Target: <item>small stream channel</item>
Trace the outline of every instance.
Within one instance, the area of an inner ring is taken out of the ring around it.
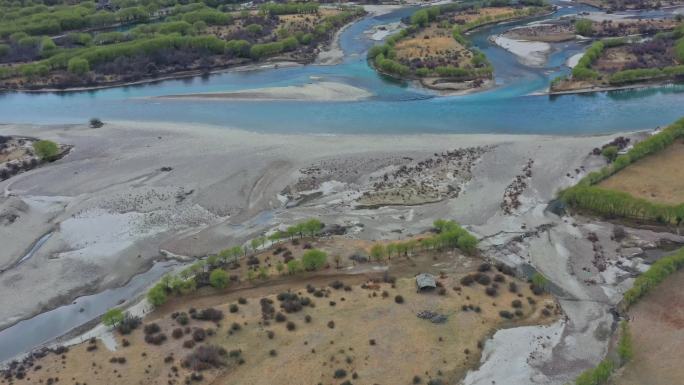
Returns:
[[[80,297],[70,304],[42,313],[32,318],[21,321],[10,327],[0,331],[0,363],[7,361],[18,355],[25,353],[51,341],[88,322],[102,315],[109,309],[119,304],[124,300],[133,299],[175,266],[178,262],[157,262],[149,270],[134,277],[125,285],[117,288],[109,289],[93,295]]]

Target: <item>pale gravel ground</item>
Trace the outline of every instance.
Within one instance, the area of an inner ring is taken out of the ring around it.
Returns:
[[[179,255],[202,255],[217,251],[279,225],[315,215],[326,223],[363,224],[353,236],[369,239],[397,239],[426,230],[436,218],[454,218],[485,239],[482,246],[486,256],[502,261],[531,263],[565,291],[561,303],[567,318],[552,328],[536,328],[498,332],[489,343],[482,369],[469,374],[469,383],[488,384],[507,375],[521,384],[562,384],[601,358],[608,344],[603,335],[613,321],[609,311],[628,285],[604,279],[595,269],[583,273],[580,268],[591,264],[591,244],[585,239],[588,231],[597,232],[613,259],[616,247],[607,237],[613,226],[556,216],[543,210],[559,189],[576,182],[583,174],[573,172],[583,164],[588,171],[603,165],[601,158],[587,156],[595,145],[608,141],[610,137],[566,137],[499,135],[269,135],[216,127],[120,122],[96,130],[80,126],[45,127],[37,126],[0,126],[0,134],[21,133],[75,145],[73,152],[64,159],[1,183],[0,188],[14,196],[0,200],[2,209],[11,201],[24,210],[18,222],[0,229],[2,248],[15,251],[0,256],[0,267],[18,260],[29,245],[51,227],[57,231],[32,259],[0,275],[0,285],[5,295],[0,298],[0,326],[37,313],[44,304],[53,307],[86,293],[121,284],[160,256],[160,248]],[[337,182],[322,186],[323,196],[295,208],[285,209],[279,193],[299,176],[298,170],[321,160],[362,159],[353,170],[361,170],[364,162],[387,156],[410,156],[418,160],[446,150],[481,145],[496,145],[473,169],[473,179],[458,198],[421,206],[356,210],[348,201],[357,186],[352,179],[345,187]],[[533,175],[521,198],[523,206],[511,215],[504,215],[500,207],[504,190],[531,157]],[[511,239],[524,231],[549,223],[556,226],[538,237],[514,244]],[[505,347],[512,343],[521,346],[520,354],[536,356],[524,366],[505,364],[520,359]],[[529,335],[549,335],[551,345],[541,348],[529,341]],[[658,239],[659,234],[639,234],[639,238]],[[585,285],[586,278],[597,279],[598,285]],[[159,171],[162,166],[173,167],[172,172]]]
[[[532,67],[541,67],[545,65],[548,55],[551,50],[551,44],[544,42],[519,40],[506,37],[502,35],[494,36],[493,38],[494,43],[514,54],[520,63]]]

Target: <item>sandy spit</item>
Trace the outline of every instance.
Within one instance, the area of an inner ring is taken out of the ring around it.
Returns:
[[[372,97],[371,93],[361,88],[349,85],[343,83],[322,81],[320,82],[289,86],[260,88],[226,92],[214,93],[207,93],[161,96],[158,98],[171,99],[195,99],[218,100],[222,99],[247,101],[251,100],[308,101],[356,101]]]

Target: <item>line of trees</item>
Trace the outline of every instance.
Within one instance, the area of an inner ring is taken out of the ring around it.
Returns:
[[[469,255],[476,253],[478,241],[476,237],[471,234],[454,221],[439,219],[432,223],[437,234],[431,237],[427,237],[419,239],[412,239],[401,242],[396,242],[387,244],[379,243],[375,243],[370,250],[370,256],[373,260],[382,261],[387,258],[391,260],[392,257],[409,256],[417,249],[442,251],[457,248]]]
[[[598,171],[588,174],[576,185],[565,190],[560,193],[560,198],[571,207],[591,211],[601,215],[625,217],[646,220],[656,221],[660,223],[680,225],[684,222],[684,204],[676,205],[661,204],[634,197],[627,193],[605,189],[596,185],[631,164],[643,158],[656,153],[666,148],[676,140],[684,137],[684,117],[664,129],[660,132],[638,143],[626,154],[618,156],[611,164]]]
[[[669,276],[684,267],[684,248],[678,250],[675,254],[669,256],[663,257],[651,265],[648,270],[636,278],[632,287],[625,293],[621,305],[625,310],[634,304],[640,299],[656,287]]]
[[[599,75],[597,71],[591,69],[591,65],[598,59],[603,51],[605,46],[602,41],[596,41],[586,51],[572,71],[572,77],[576,80],[587,80],[599,78]]]
[[[239,258],[248,256],[251,247],[252,253],[256,254],[260,248],[264,247],[269,240],[273,246],[283,239],[289,239],[318,236],[325,226],[318,219],[312,218],[288,227],[285,231],[276,231],[268,236],[261,236],[253,239],[243,246],[237,245],[225,249],[204,259],[195,262],[175,275],[167,274],[147,292],[147,300],[155,307],[164,304],[171,295],[183,295],[193,292],[199,287],[208,285],[220,289],[227,287],[231,280],[226,268],[237,266]],[[313,271],[321,268],[327,264],[327,254],[321,250],[312,249],[306,251],[300,260],[295,259],[288,261],[287,266],[288,273],[292,274],[304,271]],[[255,278],[266,279],[269,275],[268,270],[264,265],[256,269],[247,269],[247,279],[251,280]],[[282,272],[286,267],[280,262],[276,267],[277,272]]]

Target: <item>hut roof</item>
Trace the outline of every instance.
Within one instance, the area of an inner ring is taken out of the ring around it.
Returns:
[[[434,288],[432,289],[436,288],[436,281],[434,276],[430,274],[426,273],[421,273],[416,276],[416,283],[419,289]]]

